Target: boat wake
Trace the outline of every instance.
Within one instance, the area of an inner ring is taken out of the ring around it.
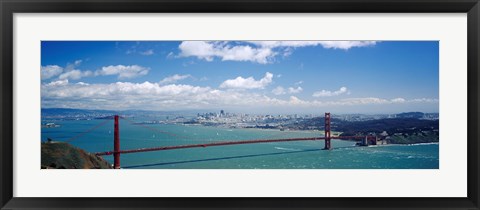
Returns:
[[[275,149],[289,151],[302,151],[300,149],[288,148],[278,147],[274,147]]]
[[[439,144],[439,142],[430,142],[428,143],[420,143],[410,144],[406,144],[409,146],[424,145],[432,145]]]

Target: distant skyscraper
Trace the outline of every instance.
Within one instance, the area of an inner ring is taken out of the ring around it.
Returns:
[[[221,110],[220,112],[220,116],[225,116],[224,110]]]

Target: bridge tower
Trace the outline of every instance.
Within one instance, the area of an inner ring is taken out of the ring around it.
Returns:
[[[120,144],[119,127],[119,117],[120,116],[116,115],[114,117],[114,169],[120,169]]]
[[[331,126],[330,113],[325,113],[325,145],[324,149],[326,150],[330,150],[331,148]]]

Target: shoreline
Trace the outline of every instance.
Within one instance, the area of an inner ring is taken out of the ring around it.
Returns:
[[[217,129],[221,129],[227,131],[231,131],[235,130],[240,131],[244,130],[245,131],[258,131],[267,133],[271,132],[280,134],[283,133],[292,135],[299,134],[321,136],[325,135],[323,130],[310,130],[290,129],[282,130],[278,128],[266,128],[244,127],[231,127],[223,125],[213,125],[195,124],[173,123],[157,123],[151,125],[166,125],[187,126],[191,126],[193,127],[200,126],[204,128]],[[437,139],[436,140],[421,142],[416,143],[414,139],[413,142],[399,143],[390,143],[389,140],[385,141],[380,139],[377,145],[410,145],[433,144],[437,144],[439,143]],[[339,136],[344,132],[336,131],[332,131],[332,136]],[[354,140],[340,140],[343,141],[348,141],[355,142]],[[52,129],[50,128],[42,127],[42,129]]]
[[[219,126],[215,126],[199,124],[191,124],[173,123],[173,125],[178,124],[180,124],[186,126],[198,126],[214,128],[220,128],[230,130],[236,129],[237,130],[242,130],[240,129],[248,130],[267,131],[276,132],[280,132],[299,133],[310,134],[318,132],[322,135],[324,134],[324,131],[318,130],[290,130],[292,129],[282,131],[277,128],[235,128]],[[389,143],[388,141],[384,140],[378,140],[378,141],[383,143],[378,143],[375,145],[368,145],[371,146],[376,146],[397,145],[424,145],[435,144],[439,144],[439,142],[437,141],[426,142],[412,143]],[[344,132],[336,131],[331,132],[337,136],[339,135]],[[334,139],[336,140],[343,141],[356,142],[358,141],[350,140]]]

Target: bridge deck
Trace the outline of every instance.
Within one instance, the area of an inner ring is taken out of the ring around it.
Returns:
[[[310,137],[306,138],[299,138],[277,139],[262,139],[254,140],[232,141],[228,141],[216,142],[200,144],[180,145],[172,146],[157,147],[147,148],[142,148],[126,150],[120,150],[119,153],[123,154],[130,153],[167,150],[181,149],[192,148],[206,147],[217,146],[234,145],[245,144],[262,143],[281,142],[299,141],[318,140],[324,140],[326,137]],[[364,139],[366,136],[341,136],[337,137],[331,137],[331,139],[342,139],[346,140],[351,139]],[[100,156],[106,155],[110,155],[114,154],[114,151],[108,151],[106,152],[99,152],[94,154]],[[373,138],[371,136],[367,136],[369,138]]]

